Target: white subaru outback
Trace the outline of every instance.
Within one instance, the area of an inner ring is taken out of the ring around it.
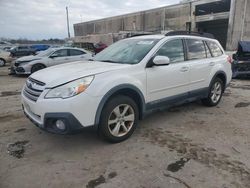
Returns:
[[[151,35],[132,37],[115,43],[97,55],[93,61],[89,61],[84,63],[80,62],[56,66],[39,71],[31,75],[27,80],[22,92],[22,101],[24,113],[35,125],[49,132],[61,134],[68,134],[93,125],[103,137],[112,142],[119,142],[124,140],[131,136],[140,120],[148,113],[160,108],[166,108],[178,104],[200,99],[206,106],[215,106],[220,102],[222,95],[232,76],[231,67],[231,60],[225,53],[218,41],[204,36],[196,36],[189,34],[173,34],[161,35]]]

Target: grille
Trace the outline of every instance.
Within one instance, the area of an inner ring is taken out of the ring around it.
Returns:
[[[43,91],[44,89],[45,83],[41,82],[31,78],[28,78],[25,85],[23,92],[25,96],[31,100],[36,102],[39,97]]]

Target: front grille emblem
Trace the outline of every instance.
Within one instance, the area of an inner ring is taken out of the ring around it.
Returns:
[[[33,82],[29,80],[27,80],[27,86],[30,88],[34,88],[32,87],[36,86],[36,83]]]

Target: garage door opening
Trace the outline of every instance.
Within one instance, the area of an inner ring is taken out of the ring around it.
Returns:
[[[218,20],[208,21],[196,23],[197,30],[201,32],[207,32],[213,34],[218,41],[220,42],[224,49],[225,48],[226,48],[227,37],[228,25],[228,19],[224,19],[222,20]]]

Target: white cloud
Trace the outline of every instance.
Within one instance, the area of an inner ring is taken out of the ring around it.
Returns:
[[[149,9],[166,5],[178,3],[180,0],[128,0],[124,1],[104,0],[48,0],[32,0],[34,1],[26,0],[0,0],[0,37],[19,38],[19,37],[31,39],[64,38],[67,36],[66,19],[66,12],[65,7],[68,6],[69,10],[70,25],[71,35],[73,35],[73,24],[83,21],[88,21],[132,12]]]

